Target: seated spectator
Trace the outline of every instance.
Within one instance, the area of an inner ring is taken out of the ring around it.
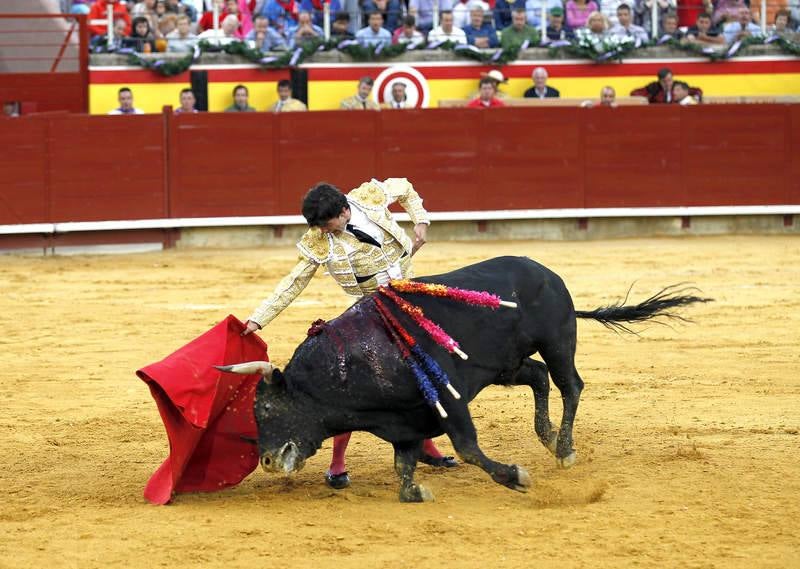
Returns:
[[[672,88],[672,99],[674,103],[681,105],[697,105],[699,101],[689,94],[690,87],[686,82],[680,81],[674,81]]]
[[[566,5],[566,25],[573,29],[584,27],[588,25],[588,20],[590,15],[600,10],[597,4],[594,0],[567,0]]]
[[[185,4],[180,0],[166,0],[166,9],[167,13],[175,14],[176,16],[187,15],[191,20],[196,19],[197,14],[195,8],[190,4]]]
[[[793,39],[795,34],[794,33],[789,26],[790,16],[790,12],[787,10],[780,10],[776,12],[773,25],[768,28],[768,35],[773,36],[779,36],[785,39]]]
[[[415,17],[411,15],[406,15],[403,20],[402,26],[398,27],[395,31],[392,37],[392,43],[395,44],[401,43],[406,44],[419,44],[424,43],[425,39],[422,33],[417,30]]]
[[[528,26],[529,25],[539,30],[541,26],[542,4],[546,4],[546,9],[549,23],[549,14],[556,9],[561,10],[562,23],[563,23],[564,13],[564,6],[561,0],[526,0],[524,5],[526,13]]]
[[[495,97],[495,92],[492,80],[487,77],[481,79],[479,85],[479,96],[468,103],[465,107],[472,108],[478,108],[480,109],[498,107],[504,107],[505,105],[501,100]]]
[[[226,45],[238,40],[236,33],[241,23],[235,14],[228,14],[222,21],[220,29],[209,29],[199,34],[198,39],[207,41],[213,45],[221,46]]]
[[[629,5],[622,3],[617,9],[617,17],[618,23],[609,30],[608,34],[623,38],[628,37],[642,43],[647,43],[648,39],[647,34],[643,28],[632,23],[632,14]]]
[[[518,6],[524,9],[524,7],[521,3],[518,5],[516,0],[496,0],[494,5],[491,10],[493,15],[495,30],[502,30],[510,26],[513,18],[512,11]]]
[[[481,79],[487,79],[491,81],[494,88],[494,97],[502,100],[508,97],[508,95],[500,90],[500,84],[508,84],[508,79],[504,77],[503,73],[498,70],[494,69],[486,73],[481,73]],[[478,90],[470,94],[469,98],[472,99],[480,96],[480,91]]]
[[[368,15],[368,25],[360,30],[356,33],[356,38],[363,47],[372,46],[389,45],[392,40],[392,35],[388,30],[382,27],[383,21],[383,15],[379,12],[373,12]]]
[[[470,12],[473,7],[477,6],[482,8],[486,12],[492,10],[490,4],[482,0],[458,0],[453,7],[452,12],[453,12],[454,26],[463,29],[470,23]]]
[[[149,19],[143,16],[134,18],[133,23],[133,31],[128,38],[123,39],[123,46],[132,49],[137,52],[142,53],[149,53],[155,50],[155,39],[150,27]]]
[[[608,24],[605,16],[601,12],[597,11],[590,14],[588,19],[586,29],[588,29],[589,35],[599,40],[603,40],[607,36]]]
[[[431,30],[433,26],[433,9],[434,3],[438,6],[440,15],[445,11],[451,11],[454,5],[453,0],[408,0],[408,13],[415,16],[417,23],[417,27],[423,32],[427,32]]]
[[[270,25],[276,29],[286,40],[289,43],[298,24],[299,16],[299,10],[297,5],[294,0],[266,0],[262,6],[260,13],[268,18]]]
[[[191,33],[191,24],[187,15],[182,15],[177,18],[177,28],[171,33],[167,35],[168,47],[168,52],[183,52],[192,51],[197,42],[197,36]]]
[[[349,31],[350,21],[350,14],[347,12],[338,12],[331,26],[331,38],[333,41],[340,42],[346,40],[351,40],[355,38],[354,34]]]
[[[616,93],[614,88],[610,86],[605,86],[601,89],[600,98],[600,105],[608,107],[617,107],[616,97]]]
[[[118,97],[119,107],[109,112],[108,115],[140,115],[145,113],[142,110],[138,109],[133,106],[133,95],[131,89],[127,87],[121,87],[118,92]]]
[[[663,27],[664,19],[668,13],[673,13],[676,9],[676,0],[635,0],[631,5],[629,0],[627,3],[631,6],[634,18],[634,22],[643,28],[649,37],[652,32],[652,16],[653,2],[656,2],[658,6],[658,24],[657,29]]]
[[[672,89],[674,81],[672,71],[668,68],[662,68],[658,72],[656,81],[650,83],[644,87],[635,89],[630,92],[630,96],[642,96],[647,98],[649,103],[654,104],[672,103]],[[700,100],[702,97],[702,90],[694,87],[688,87],[689,94]]]
[[[716,27],[728,22],[735,22],[739,20],[741,8],[747,7],[747,3],[743,0],[717,0],[714,4],[714,10],[712,16],[712,24]]]
[[[407,102],[406,84],[401,81],[394,81],[391,86],[391,99],[380,106],[385,109],[403,109],[414,108]]]
[[[632,7],[636,0],[596,0],[600,8],[599,11],[605,16],[608,23],[608,27],[609,29],[618,24],[618,17],[617,10],[620,5],[625,4],[631,8],[631,13],[633,13]]]
[[[717,45],[725,43],[725,39],[719,32],[712,28],[712,23],[711,16],[706,13],[700,13],[697,17],[695,26],[688,29],[685,38],[687,42],[695,42],[704,44]]]
[[[141,0],[133,5],[129,12],[133,18],[142,17],[146,17],[151,20],[155,13],[156,0]]]
[[[564,24],[564,13],[563,9],[559,7],[551,8],[548,17],[548,25],[546,29],[547,40],[552,41],[556,41],[560,40],[565,41],[570,41],[574,39],[574,33],[572,29]]]
[[[746,7],[740,8],[738,21],[730,22],[724,25],[723,29],[723,33],[725,40],[728,44],[750,37],[757,37],[762,35],[760,27],[752,22],[751,11]]]
[[[526,98],[537,98],[541,99],[548,98],[560,98],[560,93],[558,90],[547,85],[548,75],[547,71],[542,67],[536,67],[532,73],[532,78],[534,85],[525,91],[524,96]]]
[[[129,36],[132,31],[132,22],[126,5],[120,3],[115,0],[97,0],[91,5],[87,21],[98,20],[107,20],[107,10],[109,5],[113,6],[112,10],[114,20],[121,19],[126,23],[125,32],[124,36]],[[88,28],[92,36],[105,36],[107,33],[107,25],[89,25]]]
[[[127,23],[121,18],[114,20],[113,33],[113,38],[108,38],[106,45],[106,49],[109,51],[114,51],[126,46],[125,45]]]
[[[488,48],[494,48],[499,46],[497,35],[491,23],[484,21],[484,10],[476,5],[470,12],[470,24],[464,29],[467,39],[467,43],[483,49]]]
[[[599,102],[599,106],[604,107],[609,107],[613,108],[618,106],[616,100],[616,93],[614,88],[610,86],[605,86],[601,89]],[[587,108],[595,106],[595,102],[591,100],[586,100],[581,103],[581,107]]]
[[[291,82],[287,80],[280,80],[277,84],[278,101],[267,110],[274,113],[289,112],[308,111],[307,106],[300,100],[292,98]]]
[[[530,47],[534,47],[538,45],[539,41],[539,31],[527,24],[527,20],[524,6],[515,9],[512,13],[512,21],[511,25],[501,31],[501,47],[505,49],[520,48],[526,41]]]
[[[180,93],[180,106],[174,110],[174,114],[191,114],[198,113],[197,109],[195,108],[196,98],[191,88],[183,88]]]
[[[369,97],[374,84],[372,77],[366,76],[359,79],[357,94],[342,100],[340,104],[340,109],[349,110],[380,110],[379,105]]]
[[[310,12],[300,12],[298,15],[297,26],[292,36],[292,41],[290,46],[292,49],[308,41],[315,39],[323,39],[324,35],[322,28],[313,24]]]
[[[229,113],[236,112],[256,112],[255,108],[249,106],[249,92],[246,86],[240,84],[234,87],[232,94],[233,96],[233,104],[227,108],[223,111]]]
[[[458,44],[467,44],[467,38],[465,32],[461,29],[455,26],[452,12],[447,11],[440,14],[440,26],[432,30],[428,35],[428,42],[444,42],[446,41]]]
[[[247,35],[245,39],[252,47],[261,51],[287,50],[288,46],[284,38],[275,29],[270,27],[268,19],[264,16],[260,14],[255,17],[253,29]]]
[[[678,27],[678,22],[679,20],[677,14],[670,12],[665,14],[661,23],[661,30],[659,35],[659,39],[663,39],[667,37],[677,40],[681,40],[684,38],[684,34]]]
[[[241,16],[240,14],[237,0],[212,0],[217,7],[219,15],[220,28],[222,22],[227,15],[235,15],[241,23]],[[197,28],[200,33],[214,28],[213,10],[204,12],[199,21]]]
[[[402,14],[401,5],[399,0],[364,0],[363,5],[364,12],[368,15],[374,12],[379,12],[383,18],[383,27],[392,34],[398,27],[398,23]]]
[[[3,111],[2,116],[9,118],[16,118],[20,116],[18,103],[15,101],[5,101],[3,104]]]
[[[320,27],[324,27],[324,6],[325,0],[294,0],[295,4],[299,4],[299,11],[308,11],[312,16],[312,20],[314,24]],[[331,17],[342,10],[342,5],[339,0],[330,0],[329,7],[329,13]]]
[[[156,39],[164,39],[171,33],[177,29],[177,18],[179,17],[174,14],[169,13],[164,15],[158,22],[158,26],[156,32]],[[159,51],[166,51],[166,49],[163,50],[159,49]]]

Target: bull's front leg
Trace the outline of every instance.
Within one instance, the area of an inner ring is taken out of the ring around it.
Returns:
[[[394,443],[395,457],[395,469],[400,479],[401,484],[399,496],[401,502],[429,502],[435,500],[432,492],[423,486],[414,483],[414,475],[418,458],[422,451],[422,440],[410,443]]]
[[[463,399],[458,401],[451,400],[445,408],[449,417],[441,420],[441,424],[450,438],[457,453],[464,462],[478,466],[488,473],[494,481],[514,490],[525,492],[531,484],[531,478],[525,469],[517,465],[510,465],[496,462],[488,458],[478,446],[477,435],[468,407]]]

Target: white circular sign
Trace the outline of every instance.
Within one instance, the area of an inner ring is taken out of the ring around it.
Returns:
[[[405,65],[394,65],[383,70],[376,79],[372,94],[373,100],[380,104],[392,101],[391,88],[397,82],[404,84],[406,88],[406,103],[409,108],[428,108],[430,96],[427,81],[423,75],[413,67]]]

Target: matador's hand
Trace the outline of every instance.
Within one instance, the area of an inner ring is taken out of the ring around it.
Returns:
[[[246,323],[246,329],[241,332],[240,336],[246,336],[262,328],[256,323],[252,321],[248,320]]]
[[[426,237],[428,225],[423,223],[418,223],[420,224],[416,224],[414,228],[415,238],[412,250],[412,257],[426,242]]]

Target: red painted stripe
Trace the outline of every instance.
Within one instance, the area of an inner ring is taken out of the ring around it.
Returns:
[[[290,78],[290,73],[289,69],[262,69],[258,68],[244,69],[235,69],[217,68],[215,69],[208,69],[208,80],[211,82],[233,82],[244,81],[253,82],[276,81]]]
[[[501,68],[505,76],[511,78],[529,78],[534,67],[542,65],[546,67],[550,77],[599,77],[645,75],[655,75],[662,67],[669,67],[675,74],[688,75],[770,74],[777,73],[800,73],[800,60],[765,60],[763,61],[693,62],[642,62],[619,64],[595,64],[591,63],[558,65],[539,62],[523,65],[505,66]],[[376,75],[392,64],[382,66],[370,67],[347,67],[313,68],[308,69],[309,81],[333,81],[356,80],[365,75]],[[411,65],[423,74],[428,80],[441,79],[471,79],[493,68],[488,66],[427,67],[423,64]]]
[[[650,62],[646,61],[621,64],[596,64],[590,63],[558,65],[543,63],[551,77],[620,77],[638,75],[655,75],[660,68],[669,67],[677,75],[711,75],[800,73],[800,60],[735,61],[723,62]],[[149,70],[90,70],[90,84],[190,83],[189,71],[172,77],[162,77]],[[290,78],[289,69],[266,70],[257,68],[231,69],[222,67],[208,70],[209,82],[252,82],[275,81]],[[344,67],[308,68],[309,81],[355,81],[366,75],[376,76],[392,63],[370,67]],[[488,66],[460,66],[446,67],[418,65],[411,64],[429,80],[440,79],[472,79],[494,67]],[[544,62],[533,62],[528,65],[505,66],[501,68],[505,76],[511,78],[529,78],[533,68]]]

